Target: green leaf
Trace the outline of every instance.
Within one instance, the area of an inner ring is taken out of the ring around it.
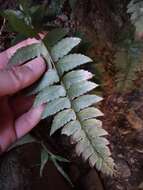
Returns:
[[[76,131],[81,130],[81,126],[79,121],[77,120],[73,121],[72,121],[66,124],[63,128],[61,132],[61,134],[63,134],[69,136],[70,136],[76,132]]]
[[[41,44],[39,43],[34,43],[34,44],[26,46],[27,47],[23,47],[17,50],[15,54],[13,55],[9,61],[9,64],[14,65],[19,65],[26,62],[27,61],[36,57],[39,57],[41,54]]]
[[[76,67],[87,63],[92,61],[91,58],[88,57],[84,55],[80,54],[70,54],[66,56],[65,55],[62,59],[61,58],[57,64],[57,67],[60,73],[61,76],[64,72],[74,69],[72,68],[76,68]]]
[[[75,70],[77,71],[72,71],[66,74],[63,78],[64,85],[66,86],[66,89],[69,89],[71,85],[73,85],[79,82],[87,80],[92,78],[93,77],[92,73],[89,72],[84,70]]]
[[[99,136],[97,137],[108,135],[107,131],[106,131],[100,126],[102,125],[101,121],[93,119],[89,119],[85,121],[84,121],[83,125],[85,126],[85,130],[90,136],[90,137],[94,139],[95,138],[97,138],[96,134]]]
[[[53,115],[58,112],[64,109],[72,107],[71,106],[71,104],[68,98],[64,97],[66,98],[59,98],[52,101],[48,103],[47,104],[47,105],[42,115],[42,119],[43,119],[49,116]]]
[[[57,114],[54,119],[52,125],[51,129],[50,134],[51,135],[54,133],[64,125],[72,120],[75,120],[76,118],[76,116],[73,110],[72,109],[69,109],[62,111]]]
[[[45,90],[40,91],[38,95],[36,97],[34,103],[34,107],[38,106],[44,103],[46,103],[55,99],[56,99],[60,97],[64,97],[66,94],[66,92],[63,86],[61,85],[52,85],[54,86],[50,86],[46,88],[43,89]]]
[[[88,81],[83,81],[81,82],[80,82],[74,85],[72,85],[68,91],[69,95],[70,98],[73,99],[90,91],[97,87],[98,85],[92,82]]]
[[[47,49],[51,49],[52,45],[53,46],[64,37],[67,33],[67,31],[65,29],[61,28],[57,28],[55,29],[51,30],[53,31],[48,32],[48,33],[43,40],[43,41],[46,46],[47,47],[49,48]]]
[[[24,136],[17,141],[11,146],[10,147],[8,150],[10,150],[19,146],[20,146],[30,143],[37,142],[35,138],[34,138],[29,134],[28,134]]]
[[[93,104],[94,104],[104,99],[100,97],[95,95],[84,95],[79,97],[73,101],[73,106],[76,112],[78,112],[83,109],[92,105]]]
[[[36,88],[35,85],[29,94],[30,95],[35,94],[42,90],[50,85],[51,85],[58,82],[59,81],[59,77],[56,71],[57,70],[51,69],[49,69],[44,75],[37,85],[36,84]]]
[[[55,158],[56,157],[51,157],[51,159],[53,163],[57,169],[69,183],[73,186],[73,185],[70,179],[63,169],[62,168],[58,163]]]
[[[62,157],[58,155],[52,155],[52,157],[54,157],[57,161],[62,162],[69,162],[69,160],[67,160],[67,159]]]
[[[47,151],[43,149],[42,148],[41,155],[41,160],[40,173],[40,177],[44,176],[43,175],[43,170],[45,166],[49,159],[49,155]]]
[[[3,14],[8,21],[10,25],[14,31],[22,34],[28,37],[33,37],[37,36],[37,32],[29,25],[26,24],[23,18],[20,17],[16,12],[16,11],[11,10],[7,10],[3,12],[5,13]]]
[[[100,120],[94,119],[87,119],[89,120],[84,120],[83,123],[84,127],[85,125],[85,130],[89,130],[91,127],[91,130],[94,126],[98,127],[102,127],[102,122]],[[106,131],[106,133],[105,136],[107,133]]]
[[[51,54],[53,59],[55,62],[59,60],[61,58],[69,53],[73,48],[79,44],[81,40],[79,39],[81,38],[70,37],[68,37],[63,39],[55,45],[51,50]]]
[[[103,116],[103,114],[99,109],[92,107],[88,107],[90,108],[86,108],[82,110],[78,113],[78,116],[82,122],[83,121],[88,119],[95,118],[101,116]]]

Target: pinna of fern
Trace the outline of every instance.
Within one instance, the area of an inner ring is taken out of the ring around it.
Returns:
[[[78,67],[92,61],[89,57],[81,54],[69,53],[73,48],[79,44],[81,40],[75,37],[66,37],[59,41],[51,47],[47,47],[48,41],[46,44],[44,40],[40,43],[36,43],[20,49],[14,54],[9,63],[10,64],[20,64],[29,60],[35,57],[42,56],[45,60],[48,65],[48,69],[41,80],[39,82],[31,91],[30,94],[36,94],[35,102],[33,106],[37,106],[41,104],[46,103],[46,107],[42,115],[42,119],[54,115],[54,117],[51,128],[50,135],[53,135],[57,130],[61,129],[61,134],[69,136],[76,145],[75,150],[78,156],[82,156],[83,160],[88,160],[91,167],[96,166],[97,169],[109,175],[112,175],[114,170],[114,162],[111,157],[111,153],[108,146],[109,142],[104,136],[108,134],[102,127],[102,122],[96,118],[104,114],[98,109],[92,106],[94,104],[102,100],[102,98],[98,96],[89,94],[89,92],[98,86],[98,85],[88,80],[92,78],[92,73],[82,69],[72,70]]]

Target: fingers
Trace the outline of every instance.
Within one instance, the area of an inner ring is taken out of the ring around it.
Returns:
[[[24,114],[16,120],[15,125],[15,129],[17,137],[17,139],[20,138],[26,134],[34,127],[38,124],[41,118],[41,115],[44,110],[45,105],[42,105],[36,108],[31,108],[28,112]]]
[[[13,120],[13,116],[9,107],[7,99],[6,98],[4,99],[0,99],[0,105],[1,109],[0,116],[0,153],[4,152],[9,146],[11,144],[16,140],[16,136]]]
[[[24,47],[31,44],[40,42],[34,38],[30,39],[31,38],[27,39],[10,48],[5,51],[4,50],[1,54],[0,52],[0,69],[4,68],[7,64],[12,55],[16,52],[19,48]]]
[[[0,70],[0,96],[9,95],[15,93],[20,90],[31,85],[32,84],[37,80],[38,80],[45,70],[46,68],[46,66],[43,59],[41,58],[37,58],[33,60],[24,65],[20,66],[13,67],[8,70]]]
[[[17,118],[28,111],[32,106],[34,101],[35,96],[28,96],[19,95],[15,96],[14,97],[12,96],[9,101],[10,106],[13,113],[14,113],[14,117],[15,119]]]

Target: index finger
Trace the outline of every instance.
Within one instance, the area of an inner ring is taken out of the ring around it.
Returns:
[[[34,38],[29,38],[25,40],[10,48],[6,50],[1,53],[0,54],[0,69],[3,69],[7,65],[9,60],[11,57],[19,48],[24,47],[31,44],[39,42],[40,41]]]

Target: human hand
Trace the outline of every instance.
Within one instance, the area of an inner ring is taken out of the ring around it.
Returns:
[[[42,112],[43,112],[44,106],[42,105],[36,108],[31,108],[33,101],[33,97],[24,97],[19,91],[29,86],[37,80],[38,80],[45,70],[45,64],[43,58],[35,58],[34,60],[30,61],[25,64],[21,66],[15,66],[11,68],[5,68],[10,58],[18,48],[25,46],[29,44],[35,43],[38,41],[35,39],[28,39],[1,53],[0,54],[0,153],[4,152],[11,144],[29,132],[32,128],[36,126],[40,120]]]

